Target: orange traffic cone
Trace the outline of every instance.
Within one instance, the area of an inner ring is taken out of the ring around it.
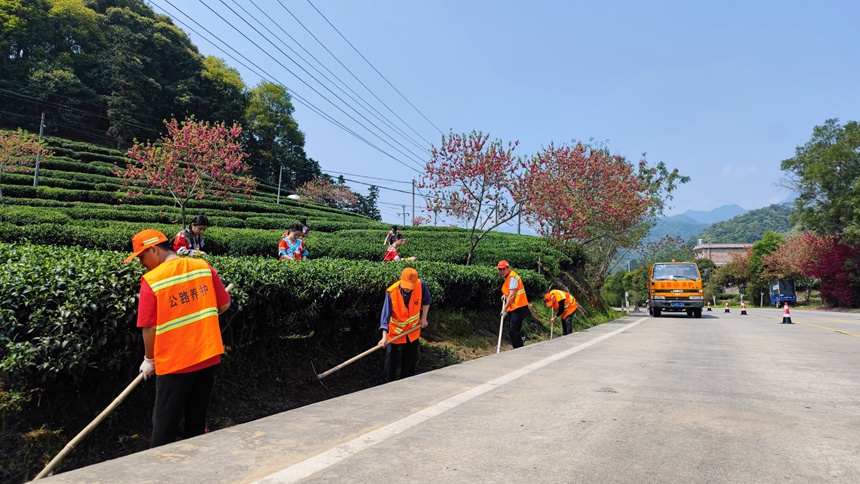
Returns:
[[[727,301],[725,305],[725,311],[723,312],[727,313],[730,313],[729,307],[729,303]]]
[[[741,305],[741,310],[740,315],[747,315],[745,308],[745,304],[742,300]]]
[[[791,320],[790,314],[789,307],[787,302],[785,302],[784,307],[784,315],[783,320],[781,324],[794,324]]]
[[[707,311],[712,311],[711,307],[711,303],[709,301],[707,304]]]

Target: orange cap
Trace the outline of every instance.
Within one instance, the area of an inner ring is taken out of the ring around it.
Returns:
[[[552,306],[553,303],[552,302],[553,294],[551,293],[547,293],[544,297],[544,301],[547,307],[548,306]]]
[[[405,268],[402,272],[400,279],[400,286],[404,289],[413,290],[418,279],[418,275],[416,269],[412,268]]]
[[[505,260],[500,260],[498,264],[497,263],[497,268],[505,268],[509,267],[509,263]]]
[[[134,235],[132,238],[133,253],[122,263],[128,263],[145,250],[160,243],[168,241],[167,237],[161,232],[153,229],[146,229]]]

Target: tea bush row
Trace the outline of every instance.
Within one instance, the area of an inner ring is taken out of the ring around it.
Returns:
[[[182,228],[180,224],[171,223],[170,216],[164,215],[159,219],[145,222],[104,220],[84,208],[80,211],[94,215],[92,219],[71,221],[72,208],[66,211],[14,208],[0,213],[0,241],[11,242],[23,241],[43,245],[76,246],[122,251],[129,249],[131,236],[147,227],[159,230],[171,238]],[[495,266],[500,259],[508,260],[515,269],[530,269],[557,275],[562,270],[570,270],[579,262],[547,245],[544,240],[536,237],[514,237],[503,234],[489,234],[473,253],[473,264]],[[280,220],[284,224],[275,229],[259,228],[240,228],[224,226],[218,222],[244,222],[240,220],[220,219],[212,217],[213,224],[205,234],[207,252],[219,255],[277,257],[277,246],[289,220]],[[341,230],[330,232],[313,230],[305,241],[312,258],[332,258],[381,262],[385,254],[384,230]],[[451,228],[449,232],[424,232],[416,230],[408,231],[407,244],[401,247],[402,257],[414,256],[423,261],[434,261],[461,265],[465,263],[469,242],[462,232]],[[277,220],[260,219],[260,225],[267,221],[275,225]]]
[[[0,369],[16,389],[27,389],[55,379],[71,383],[98,376],[99,372],[111,370],[134,372],[142,356],[142,346],[136,323],[136,299],[143,268],[136,262],[121,264],[127,252],[0,243],[0,259],[6,261],[0,275]],[[325,259],[287,263],[260,257],[208,257],[208,261],[218,270],[225,284],[234,283],[233,307],[222,316],[222,327],[230,325],[224,336],[227,346],[240,346],[259,341],[268,341],[275,345],[284,338],[310,334],[318,341],[346,329],[370,335],[376,331],[385,288],[397,279],[405,264]],[[477,266],[466,267],[443,263],[417,262],[409,265],[416,267],[431,292],[435,307],[453,309],[493,309],[497,307],[502,281],[494,268]],[[533,300],[543,293],[546,283],[542,276],[527,270],[520,273]]]

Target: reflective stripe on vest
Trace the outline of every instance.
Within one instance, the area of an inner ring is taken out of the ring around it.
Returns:
[[[507,297],[510,291],[509,288],[511,278],[515,278],[517,282],[517,287],[515,295],[511,304],[507,309],[511,311],[515,310],[521,307],[528,306],[527,298],[522,280],[515,271],[511,270],[505,279],[502,286],[502,293]]]
[[[143,276],[155,294],[157,306],[154,352],[156,375],[162,375],[178,372],[224,352],[218,320],[217,299],[211,270],[205,261],[191,258],[178,258],[163,263]]]
[[[561,316],[562,320],[563,319],[572,314],[578,308],[577,303],[574,297],[568,293],[560,290],[552,290],[551,293],[555,294],[556,300],[556,305],[553,309],[558,312],[558,305],[565,301],[566,306],[564,311]]]
[[[420,323],[420,317],[422,306],[422,299],[423,293],[422,282],[419,278],[410,297],[409,308],[406,307],[403,296],[400,291],[400,281],[391,285],[387,290],[391,300],[391,316],[389,320],[389,328],[387,338],[389,341],[396,337],[402,333],[411,329]],[[420,336],[421,329],[419,329],[404,338],[399,339],[391,344],[402,344],[408,342],[415,342]]]

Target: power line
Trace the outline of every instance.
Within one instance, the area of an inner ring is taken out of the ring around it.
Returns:
[[[32,96],[2,88],[0,88],[0,95],[5,95],[8,97],[29,100],[35,103],[51,107],[63,109],[107,120],[107,121],[151,132],[158,134],[158,130],[133,123],[116,120],[105,115],[84,110],[64,104],[40,99]]]
[[[412,127],[411,125],[404,120],[355,75],[345,64],[320,41],[313,32],[304,25],[280,0],[276,1],[292,16],[332,57],[369,92],[398,119],[406,125],[411,131],[417,135],[428,145],[432,144]]]
[[[205,27],[171,3],[170,0],[163,0],[181,14],[228,48],[250,64],[254,66],[256,70],[251,68],[216,44],[206,36],[201,34],[180,19],[173,18],[190,31],[194,33],[233,60],[261,78],[270,82],[284,87],[299,102],[320,116],[386,156],[414,171],[420,172],[413,167],[406,164],[389,153],[374,144],[318,108],[312,103],[306,100],[293,90],[286,87],[273,76],[211,32]],[[161,10],[166,12],[166,9],[157,4],[154,0],[150,0],[151,4],[158,6]]]
[[[318,79],[300,64],[282,50],[267,37],[263,36],[274,47],[280,52],[321,86],[334,96],[341,102],[378,130],[400,146],[410,154],[420,160],[421,156],[412,151],[370,120],[350,104],[333,91],[325,84]],[[312,65],[292,48],[288,45],[258,19],[244,8],[235,0],[232,1],[246,14],[288,49],[296,55],[330,83],[349,97],[352,101],[357,103],[358,102],[342,89],[341,89],[330,79]],[[229,9],[233,13],[238,15],[233,9],[222,0],[220,0],[223,5]],[[252,26],[244,18],[239,17],[260,35],[263,35]],[[275,22],[264,11],[263,13],[270,21]],[[406,153],[402,153],[407,157]],[[296,76],[291,71],[290,73]],[[310,87],[306,82],[305,84]],[[321,95],[318,91],[317,94]]]
[[[321,170],[325,173],[341,175],[351,176],[369,179],[384,181],[396,183],[409,184],[413,183],[411,181],[391,180],[392,179],[379,178],[361,175],[340,172],[328,170]]]
[[[441,129],[440,129],[431,121],[388,80],[362,53],[333,25],[322,12],[320,12],[310,0],[307,0],[308,2],[344,40],[356,51],[375,72],[381,76],[386,82],[390,86],[429,123],[441,133],[439,134],[444,134]]]
[[[50,91],[40,90],[31,85],[26,85],[27,90],[34,91],[38,90],[42,94],[74,101],[77,105],[86,105],[91,106],[100,112],[107,109],[106,104],[99,104],[81,98]],[[141,117],[141,115],[136,113],[137,118],[142,122],[158,125],[162,125],[163,119],[147,116]],[[26,95],[22,92],[8,90],[17,94]],[[96,115],[94,111],[87,111],[95,115]],[[73,106],[78,109],[83,109],[76,106]],[[24,85],[19,85],[19,87],[25,87]],[[95,92],[96,97],[100,95]],[[43,99],[35,98],[41,101]],[[120,121],[116,121],[119,123],[124,123]],[[45,100],[45,102],[51,102],[46,100]]]
[[[425,145],[424,147],[412,137],[389,120],[333,72],[312,53],[308,50],[282,27],[279,23],[274,21],[271,16],[258,6],[254,0],[249,0],[251,4],[265,16],[271,22],[309,56],[313,59],[342,85],[361,100],[361,103],[348,93],[341,88],[329,78],[315,67],[300,54],[290,47],[280,39],[281,43],[291,50],[301,59],[345,94],[353,101],[364,106],[374,113],[376,118],[408,140],[421,150],[429,152]],[[245,11],[241,6],[237,0],[232,1]],[[299,20],[293,15],[293,19]],[[290,15],[293,14],[287,10]]]
[[[306,81],[297,75],[288,67],[283,64],[249,37],[241,30],[236,27],[219,13],[202,1],[203,5],[257,48],[271,58],[283,68],[310,89],[359,125],[396,151],[409,158],[407,154],[394,146],[375,132],[369,129],[351,115],[344,110],[321,93]],[[379,127],[369,120],[343,99],[322,83],[302,66],[298,64],[288,55],[258,30],[253,25],[240,15],[222,0],[218,0],[227,8],[260,36],[267,41],[286,57],[295,64],[342,103],[353,110],[366,121],[376,128],[381,131]],[[392,138],[395,143],[406,149],[401,143]],[[414,155],[420,160],[420,156]],[[420,166],[420,162],[416,162],[412,160]]]
[[[80,133],[91,137],[104,139],[115,143],[116,139],[108,137],[103,134],[96,134],[95,132],[78,129],[72,126],[81,126],[64,122],[56,121],[51,122],[62,126],[66,129]],[[33,115],[29,115],[1,110],[0,113],[24,119],[32,120],[38,124],[40,117]]]

